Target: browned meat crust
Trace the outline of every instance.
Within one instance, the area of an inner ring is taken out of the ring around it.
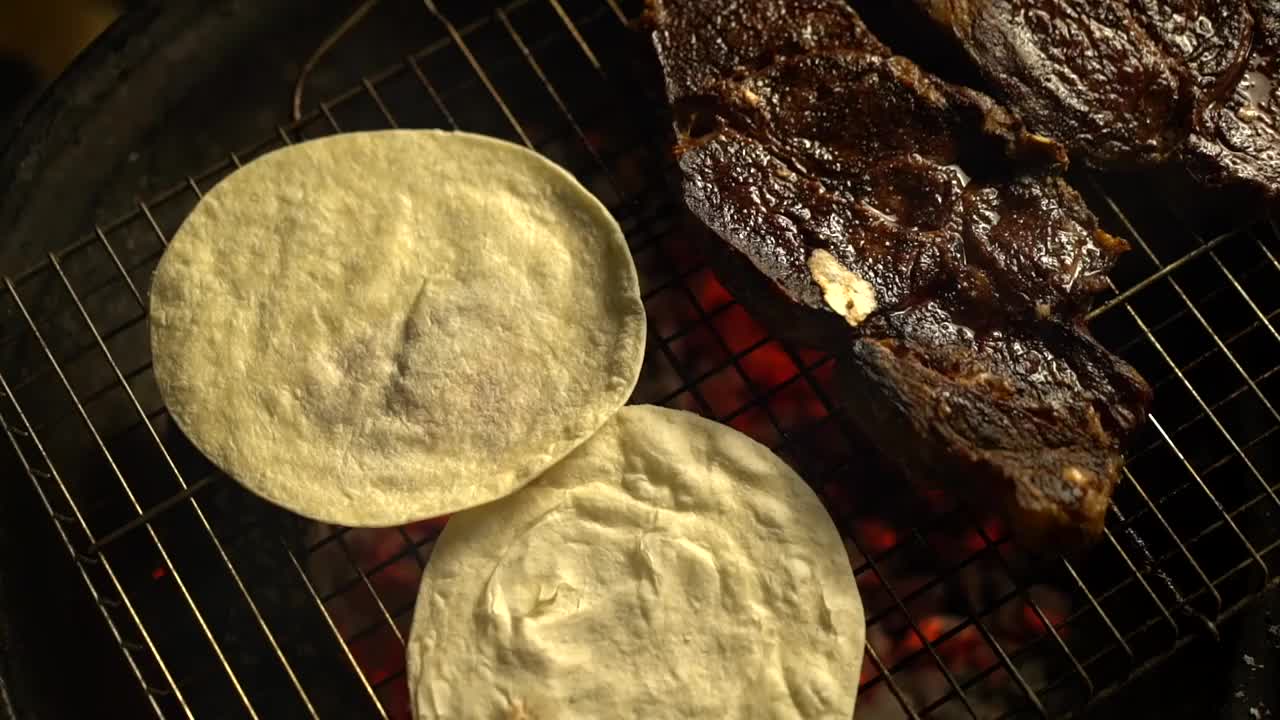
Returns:
[[[1246,0],[1129,0],[1133,13],[1138,22],[1160,45],[1168,55],[1186,66],[1196,86],[1198,110],[1206,104],[1229,94],[1240,77],[1249,54],[1254,23]]]
[[[1102,231],[1080,197],[1057,173],[1065,158],[1061,147],[1024,131],[1016,119],[981,93],[940,82],[904,58],[891,56],[840,0],[745,0],[724,5],[707,0],[652,0],[654,38],[676,117],[677,151],[687,206],[703,225],[737,251],[780,292],[768,299],[796,310],[764,314],[812,327],[808,337],[842,357],[845,394],[860,427],[914,479],[944,483],[1006,513],[1025,544],[1078,543],[1098,536],[1118,477],[1125,440],[1143,420],[1151,391],[1131,368],[1096,344],[1078,320],[1126,244]],[[750,26],[753,17],[792,18],[792,22]]]
[[[1195,186],[1227,190],[1214,199],[1236,212],[1273,206],[1280,197],[1280,3],[1275,0],[915,0],[915,4],[955,41],[1005,103],[1035,131],[1066,144],[1073,155],[1100,169],[1158,167],[1179,179],[1183,167]]]
[[[888,49],[872,36],[854,12],[842,4],[823,0],[797,0],[785,3],[762,3],[728,0],[724,2],[682,3],[674,13],[666,14],[663,3],[650,3],[649,21],[666,37],[678,39],[678,43],[663,43],[655,46],[664,70],[668,97],[684,98],[696,96],[730,75],[766,66],[777,56],[798,54],[821,48],[841,47],[852,44],[878,54],[888,54]]]
[[[1226,91],[1208,98],[1197,111],[1193,133],[1180,156],[1188,171],[1202,185],[1230,189],[1244,201],[1262,205],[1273,204],[1280,196],[1280,3],[1275,0],[1249,0],[1250,12],[1243,15],[1251,21],[1251,42],[1245,43],[1248,53],[1239,66],[1228,65],[1219,80]]]
[[[1194,103],[1194,83],[1183,65],[1168,54],[1145,29],[1131,6],[1145,3],[1140,0],[914,0],[939,26],[957,41],[1004,103],[1034,131],[1064,143],[1074,156],[1097,168],[1131,168],[1156,164],[1182,145],[1190,132]]]

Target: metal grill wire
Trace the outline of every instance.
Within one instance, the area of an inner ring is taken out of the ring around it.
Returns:
[[[1102,544],[1078,558],[1037,558],[1020,553],[997,526],[940,496],[916,497],[887,484],[829,392],[831,359],[772,340],[719,285],[676,223],[678,202],[667,189],[662,113],[629,89],[633,7],[606,0],[519,0],[494,7],[423,5],[434,40],[392,68],[372,73],[268,139],[136,207],[18,277],[5,278],[0,310],[0,417],[17,454],[158,717],[400,715],[408,707],[402,655],[416,582],[440,523],[421,523],[378,536],[372,557],[360,549],[364,531],[313,527],[294,533],[290,519],[248,498],[199,456],[172,427],[151,378],[145,321],[148,278],[170,235],[201,194],[243,161],[290,142],[335,132],[382,127],[453,127],[528,144],[572,170],[610,207],[624,227],[642,275],[652,343],[635,400],[691,409],[749,432],[785,456],[820,491],[845,535],[867,608],[869,646],[860,684],[860,713],[872,717],[1065,717],[1106,696],[1221,622],[1270,585],[1279,535],[1272,437],[1280,427],[1276,404],[1280,264],[1270,247],[1278,232],[1272,221],[1207,239],[1190,232],[1174,207],[1120,199],[1128,189],[1086,185],[1103,220],[1137,245],[1113,275],[1120,290],[1092,315],[1094,331],[1153,380],[1159,398],[1148,430],[1132,454]],[[933,613],[937,597],[976,583],[992,586],[943,618]],[[1024,616],[1031,631],[1013,639],[1002,629],[1011,613]],[[1050,606],[1046,587],[1071,597],[1066,607]]]

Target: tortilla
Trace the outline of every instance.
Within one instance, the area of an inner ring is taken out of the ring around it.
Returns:
[[[354,526],[388,526],[445,514],[493,500],[517,490],[583,442],[624,404],[638,380],[646,327],[636,271],[621,230],[605,208],[566,172],[532,151],[494,139],[459,133],[399,130],[335,135],[276,150],[237,170],[209,191],[182,225],[159,262],[151,290],[151,332],[155,377],[174,420],[203,453],[251,491],[296,513],[325,522]]]
[[[847,552],[831,518],[811,489],[775,454],[735,430],[689,413],[647,406],[626,407],[593,438],[523,490],[500,501],[452,516],[436,544],[422,580],[407,651],[410,690],[417,718],[673,718],[849,718],[853,710],[865,639],[865,619]]]

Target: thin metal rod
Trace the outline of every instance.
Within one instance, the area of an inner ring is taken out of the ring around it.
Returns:
[[[307,591],[320,613],[355,674],[359,679],[380,717],[386,720],[388,716],[385,708],[359,665],[326,607],[317,593],[308,575],[292,549],[282,538],[281,544],[298,574]]]
[[[1250,387],[1246,384],[1208,405],[1211,410],[1217,410],[1249,391]],[[1156,440],[1145,447],[1129,455],[1129,463],[1164,445],[1162,441]],[[1205,415],[1201,413],[1179,424],[1170,434],[1175,436],[1204,419]],[[1212,350],[1183,365],[1184,373],[1193,368],[1216,352]],[[1254,382],[1262,383],[1280,371],[1280,364],[1257,375]],[[1227,341],[1230,342],[1259,327],[1261,325],[1256,322]],[[1264,433],[1270,433],[1280,427],[1280,423],[1272,426]],[[1177,380],[1177,376],[1171,373],[1166,380],[1171,381]],[[1165,383],[1155,384],[1154,389],[1158,391]],[[1256,438],[1241,446],[1244,448],[1255,442]],[[1271,315],[1280,315],[1280,308]]]
[[[438,535],[430,538],[421,543],[412,539],[405,529],[405,526],[398,526],[396,529],[404,542],[406,547],[412,550],[412,557],[418,565],[420,571],[425,570],[426,562],[418,551],[423,546],[427,544],[432,544]]]
[[[589,63],[596,72],[602,76],[606,75],[604,68],[580,32],[577,26],[571,19],[561,4],[558,0],[549,0],[551,6],[575,41],[583,51]],[[625,17],[621,16],[621,11],[610,1],[613,10],[625,23]]]
[[[1130,481],[1131,485],[1143,500],[1147,509],[1153,514],[1168,536],[1172,539],[1181,555],[1189,562],[1198,576],[1212,595],[1215,602],[1215,615],[1222,610],[1222,597],[1212,585],[1207,576],[1188,548],[1173,530],[1156,504],[1152,501],[1139,481],[1126,467],[1123,474]]]
[[[11,280],[6,279],[5,283],[18,309],[26,321],[49,362],[53,364],[62,385],[71,398],[83,422],[136,512],[141,513],[142,509],[119,468],[82,404],[78,400],[70,383],[18,294]],[[229,680],[242,704],[251,717],[258,717],[255,710],[198,607],[195,601],[155,530],[150,526],[146,526],[155,546],[206,639],[226,671]]]
[[[353,645],[362,640],[371,636],[387,624],[386,618],[374,618],[370,622],[363,626],[347,637],[348,644]],[[386,614],[393,618],[398,617],[410,611],[414,608],[415,601],[412,600],[402,607],[392,610],[388,610]],[[375,689],[381,685],[381,681],[374,685]]]
[[[85,553],[91,555],[98,554],[106,547],[137,528],[147,524],[169,510],[190,498],[217,479],[222,476],[217,473],[210,473],[177,493],[166,498],[121,526],[102,536],[86,549]]]
[[[999,662],[1014,680],[1038,714],[1043,718],[1049,717],[1047,711],[1036,692],[1014,664],[1002,645],[992,634],[980,618],[974,618],[975,625],[987,644],[996,654]]]
[[[609,7],[614,13],[620,22],[627,25],[630,21],[615,0],[606,0],[606,2]]]
[[[413,73],[428,94],[434,105],[439,109],[449,126],[455,130],[459,129],[459,125],[432,82],[426,76],[419,63],[418,59],[410,56],[407,61]]]
[[[146,304],[127,270],[104,233],[100,227],[95,227],[96,235],[109,256],[112,262],[139,306],[145,310]]]
[[[1198,392],[1185,377],[1184,372],[1171,358],[1131,305],[1125,304],[1126,309],[1165,360],[1182,381],[1205,413],[1236,451],[1257,480],[1265,486],[1265,480],[1254,466],[1251,460],[1240,451],[1238,444],[1203,400]],[[1196,307],[1173,277],[1168,277],[1168,281],[1177,294],[1235,369],[1244,379],[1270,413],[1276,423],[1280,425],[1280,414],[1260,389]],[[1155,264],[1160,265],[1159,259],[1126,215],[1109,195],[1102,193],[1103,199]],[[1212,249],[1210,244],[1204,244],[1197,249],[1209,253]],[[1275,501],[1280,508],[1280,497]],[[1094,187],[1100,191],[1095,180]],[[1185,255],[1179,262],[1187,260]]]
[[[322,539],[313,543],[305,548],[306,554],[309,556],[321,549],[326,545],[336,543],[337,539],[350,532],[350,528],[341,526],[332,526],[334,529]]]
[[[983,540],[985,546],[979,554],[986,554],[994,557],[1007,576],[1014,581],[1015,587],[1059,648],[1067,657],[1073,668],[1077,672],[1084,683],[1089,697],[1095,693],[1093,681],[1061,636],[1031,595],[1029,587],[1015,576],[1014,570],[977,518],[970,513],[969,518],[972,526]]]
[[[1184,386],[1214,426],[1228,442],[1260,485],[1270,496],[1275,504],[1280,508],[1280,501],[1251,460],[1244,454],[1236,440],[1228,431],[1213,411],[1208,406],[1198,391],[1185,375],[1160,342],[1149,331],[1139,315],[1132,307],[1126,305],[1127,311],[1142,331],[1147,334],[1151,343],[1168,365],[1177,375]],[[1190,471],[1195,471],[1179,450],[1179,454]],[[1170,446],[1177,447],[1169,437]]]
[[[1251,296],[1232,272],[1219,257],[1217,253],[1210,249],[1209,256],[1228,280],[1232,287],[1247,304],[1251,310],[1268,329],[1274,339],[1280,342],[1280,334],[1270,323],[1269,316],[1264,314]],[[1184,214],[1175,206],[1170,205],[1170,210],[1181,222],[1182,226],[1188,228],[1188,233],[1193,237],[1200,247],[1205,247],[1207,244],[1200,234],[1194,231],[1192,224],[1187,221]],[[1280,270],[1280,264],[1265,243],[1261,242],[1255,235],[1253,239],[1263,254]]]
[[[362,583],[372,597],[386,623],[390,627],[402,649],[405,645],[405,641],[391,614],[368,576],[361,567],[345,538],[338,538],[338,545],[352,568],[354,569]]]
[[[919,639],[923,649],[911,654],[916,657],[921,652],[926,652],[953,690],[969,715],[976,720],[979,716],[967,696],[960,688],[959,684],[946,663],[939,655],[934,645],[935,641],[928,638],[920,628],[915,619],[888,581],[886,576],[874,562],[868,560],[872,572],[878,579],[880,584],[889,596],[893,604],[906,620],[912,632]],[[903,659],[887,672],[890,676],[904,667],[908,659]],[[855,538],[850,538],[858,552],[866,559],[867,555]]]
[[[1136,567],[1127,553],[1115,538],[1110,529],[1104,527],[1104,537],[1111,546],[1120,556],[1129,571],[1129,578],[1137,581],[1152,601],[1171,630],[1174,642],[1180,636],[1180,629],[1169,610],[1165,606],[1146,580],[1143,574]],[[1103,593],[1098,599],[1102,600],[1107,598],[1111,593]]]
[[[27,428],[26,435],[34,445],[43,462],[49,469],[47,475],[54,480],[85,536],[92,542],[94,536],[38,435],[15,399],[4,376],[0,372],[0,386],[23,425]],[[193,717],[182,693],[109,562],[103,557],[100,564],[147,647],[165,679],[174,692],[185,715],[189,718]],[[135,661],[123,645],[124,639],[106,609],[108,599],[101,595],[81,562],[76,562],[78,569],[114,637],[120,642],[128,663],[144,688],[148,685]],[[53,507],[43,486],[36,479],[36,475],[11,428],[5,423],[5,431],[21,463],[32,478],[34,487],[44,506],[52,513]],[[62,524],[54,523],[55,529],[73,558],[80,556]],[[158,716],[163,716],[153,697],[151,703]]]
[[[1153,332],[1157,332],[1171,326],[1178,321],[1190,315],[1190,311],[1183,307],[1150,326]],[[1115,352],[1120,355],[1124,355],[1127,351],[1139,345],[1145,341],[1145,337],[1139,334],[1134,334],[1130,339],[1121,342],[1115,346]],[[1218,287],[1206,292],[1199,300],[1201,306],[1229,292],[1227,287]],[[1260,323],[1255,322],[1228,338],[1226,342],[1230,344],[1250,331],[1259,327]],[[1241,277],[1245,279],[1252,278],[1266,270],[1262,265],[1246,271]],[[1201,361],[1206,357],[1212,356],[1214,350],[1209,350],[1196,359]],[[1273,311],[1268,317],[1273,317],[1277,314]],[[1191,363],[1183,368],[1191,367]]]
[[[440,12],[433,0],[423,0],[426,7],[444,27],[457,48],[462,53],[475,74],[498,105],[511,128],[516,132],[523,144],[531,148],[533,144],[521,124],[517,119],[480,64],[453,23]]]
[[[868,642],[865,647],[865,655],[877,669],[877,677],[862,687],[863,691],[881,681],[887,685],[891,693],[898,702],[900,706],[911,720],[919,720],[919,715],[910,699],[906,697],[895,681],[893,675],[886,668],[872,644]]]
[[[214,548],[249,608],[251,613],[308,711],[314,717],[319,718],[310,698],[256,604],[197,500],[192,496],[194,485],[189,485],[183,476],[124,376],[74,289],[56,257],[50,256],[52,265],[107,360],[151,438],[172,474],[188,497],[193,511],[212,542]],[[153,227],[158,236],[163,238],[163,234],[152,218]],[[145,308],[139,295],[138,302]]]
[[[1149,419],[1152,425],[1169,444],[1171,449],[1182,463],[1194,480],[1203,490],[1210,502],[1216,509],[1262,570],[1264,581],[1269,577],[1269,571],[1266,564],[1256,550],[1210,490],[1177,445],[1172,440],[1155,417]]]
[[[320,61],[340,40],[363,20],[375,6],[379,4],[380,0],[364,0],[339,24],[337,28],[324,38],[320,44],[304,63],[294,87],[292,99],[292,117],[295,122],[300,121],[303,115],[302,110],[303,98],[306,82],[311,73]]]
[[[1111,618],[1102,608],[1098,600],[1085,584],[1069,560],[1062,558],[1061,562],[1073,581],[1086,598],[1090,606],[1102,620],[1119,646],[1129,658],[1131,665],[1134,659],[1134,652],[1117,628]],[[1068,618],[1064,624],[1069,624],[1073,618]]]
[[[379,562],[368,569],[368,574],[375,575],[384,569],[407,557],[434,540],[424,540],[402,549],[388,558]],[[342,582],[321,596],[321,600],[326,602],[346,594],[356,587],[361,584],[361,579],[357,577]],[[335,544],[342,543],[348,529],[340,533],[336,533],[315,546],[306,550],[309,554],[314,552],[316,547],[322,547],[326,544]]]
[[[372,99],[391,128],[396,129],[400,128],[399,124],[391,113],[373,84],[366,78],[362,78],[362,84],[368,94]]]
[[[1086,320],[1090,321],[1115,308],[1126,303],[1143,290],[1187,264],[1217,247],[1227,240],[1237,236],[1240,231],[1232,231],[1218,236],[1202,246],[1182,256],[1175,261],[1160,268],[1155,272],[1121,292],[1086,315]],[[1110,196],[1099,189],[1099,193],[1110,202]]]
[[[88,407],[109,394],[116,388],[115,383],[109,381],[103,386],[84,393],[81,399],[82,404]],[[52,374],[52,370],[42,369],[26,378],[13,387],[14,391],[20,393],[35,385],[36,381]],[[131,319],[124,325],[114,331],[103,335],[104,340],[110,341],[145,319],[145,314],[138,317]],[[35,426],[37,430],[44,430],[58,425],[69,420],[72,416],[67,415],[53,421],[49,424],[39,424]],[[134,379],[151,367],[148,360],[141,366],[126,373],[127,377]],[[96,352],[96,345],[88,347],[83,353],[73,356],[66,364],[77,361],[91,352]]]
[[[152,214],[147,204],[141,200],[137,200],[136,204],[142,214],[149,224],[154,234],[163,247],[167,248],[170,242],[166,234],[160,229],[159,225]],[[140,304],[145,310],[145,303],[142,303],[139,295]]]

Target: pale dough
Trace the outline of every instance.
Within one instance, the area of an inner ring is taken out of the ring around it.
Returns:
[[[603,206],[565,171],[528,149],[481,136],[422,130],[341,134],[290,146],[256,159],[215,185],[188,217],[159,262],[151,290],[151,332],[155,376],[172,416],[199,449],[252,492],[302,515],[342,525],[389,526],[468,508],[512,493],[582,443],[626,401],[636,383],[643,355],[645,323],[635,268],[620,228]]]
[[[648,406],[625,407],[593,438],[519,493],[452,517],[437,542],[422,581],[407,650],[410,689],[417,718],[642,719],[851,718],[866,635],[863,610],[845,547],[829,515],[811,489],[775,454],[735,430],[688,413]]]

